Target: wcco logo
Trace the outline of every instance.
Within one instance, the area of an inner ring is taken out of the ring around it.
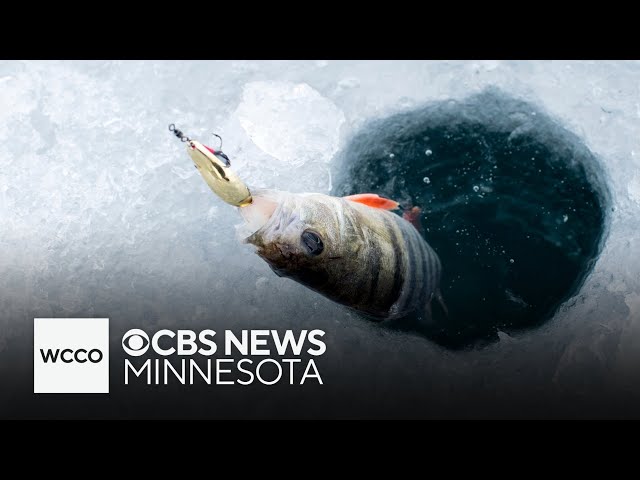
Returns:
[[[34,323],[34,393],[109,393],[109,333],[108,318],[35,318]]]
[[[50,362],[54,363],[59,360],[65,363],[71,363],[75,361],[79,363],[84,363],[88,361],[95,363],[99,363],[103,358],[103,354],[100,350],[96,349],[89,350],[83,349],[74,350],[70,349],[66,349],[62,350],[58,349],[53,350],[49,349],[48,350],[40,349],[43,361],[46,363]]]

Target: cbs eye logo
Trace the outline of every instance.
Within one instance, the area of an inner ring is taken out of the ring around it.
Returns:
[[[125,333],[122,340],[122,346],[126,353],[131,356],[142,356],[147,352],[150,342],[148,335],[142,329],[132,329]]]

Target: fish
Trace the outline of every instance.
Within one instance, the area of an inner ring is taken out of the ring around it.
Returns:
[[[252,191],[252,203],[239,210],[249,226],[257,229],[243,241],[256,247],[256,252],[278,276],[292,279],[330,299],[377,321],[404,317],[417,311],[426,322],[432,320],[432,303],[434,299],[447,311],[440,289],[442,267],[438,255],[416,228],[417,206],[409,210],[406,219],[391,211],[399,208],[398,202],[370,193],[339,197],[316,193],[292,193],[277,190],[261,189]]]
[[[402,216],[392,212],[400,208],[399,202],[371,193],[367,193],[338,197],[317,193],[293,193],[269,189],[250,190],[231,168],[229,158],[220,150],[215,150],[186,136],[172,124],[168,128],[187,145],[187,151],[202,176],[213,192],[225,202],[238,208],[245,221],[253,232],[243,241],[256,247],[256,252],[278,276],[292,279],[334,301],[377,321],[405,317],[414,312],[420,313],[419,318],[428,323],[432,320],[432,306],[434,298],[447,316],[448,312],[440,289],[442,267],[439,257],[423,236],[420,220],[420,209],[416,207],[406,210]]]

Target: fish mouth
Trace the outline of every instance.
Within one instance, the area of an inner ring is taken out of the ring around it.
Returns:
[[[272,267],[283,268],[288,265],[294,260],[294,253],[292,249],[286,245],[282,245],[278,243],[270,243],[272,244],[258,246],[256,253]]]
[[[257,247],[255,253],[268,264],[272,271],[279,277],[285,277],[289,276],[290,270],[295,268],[297,261],[295,254],[288,245],[275,242],[265,243],[263,238],[259,231],[245,239],[245,243],[249,243]]]
[[[283,205],[284,196],[282,192],[266,190],[259,190],[253,193],[253,200],[251,204],[240,209],[241,214],[249,228],[253,233],[244,239],[244,243],[251,244],[259,248],[257,252],[262,258],[267,253],[266,250],[272,250],[267,246],[272,242],[266,241],[272,230],[277,229],[276,220],[280,215]]]
[[[271,194],[254,196],[253,205],[240,210],[249,226],[256,229],[251,235],[244,239],[244,244],[250,244],[256,247],[255,253],[261,258],[280,276],[284,276],[286,272],[296,264],[296,248],[281,237],[287,223],[291,220],[284,197]]]

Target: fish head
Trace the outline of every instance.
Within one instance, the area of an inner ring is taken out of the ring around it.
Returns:
[[[345,242],[341,217],[344,200],[320,194],[293,194],[281,192],[268,209],[272,209],[268,221],[244,241],[257,247],[256,253],[269,264],[273,271],[280,276],[293,278],[313,288],[331,281],[339,272],[340,262],[350,251],[358,247],[357,241]],[[254,197],[254,206],[260,206],[261,197],[258,192]]]

